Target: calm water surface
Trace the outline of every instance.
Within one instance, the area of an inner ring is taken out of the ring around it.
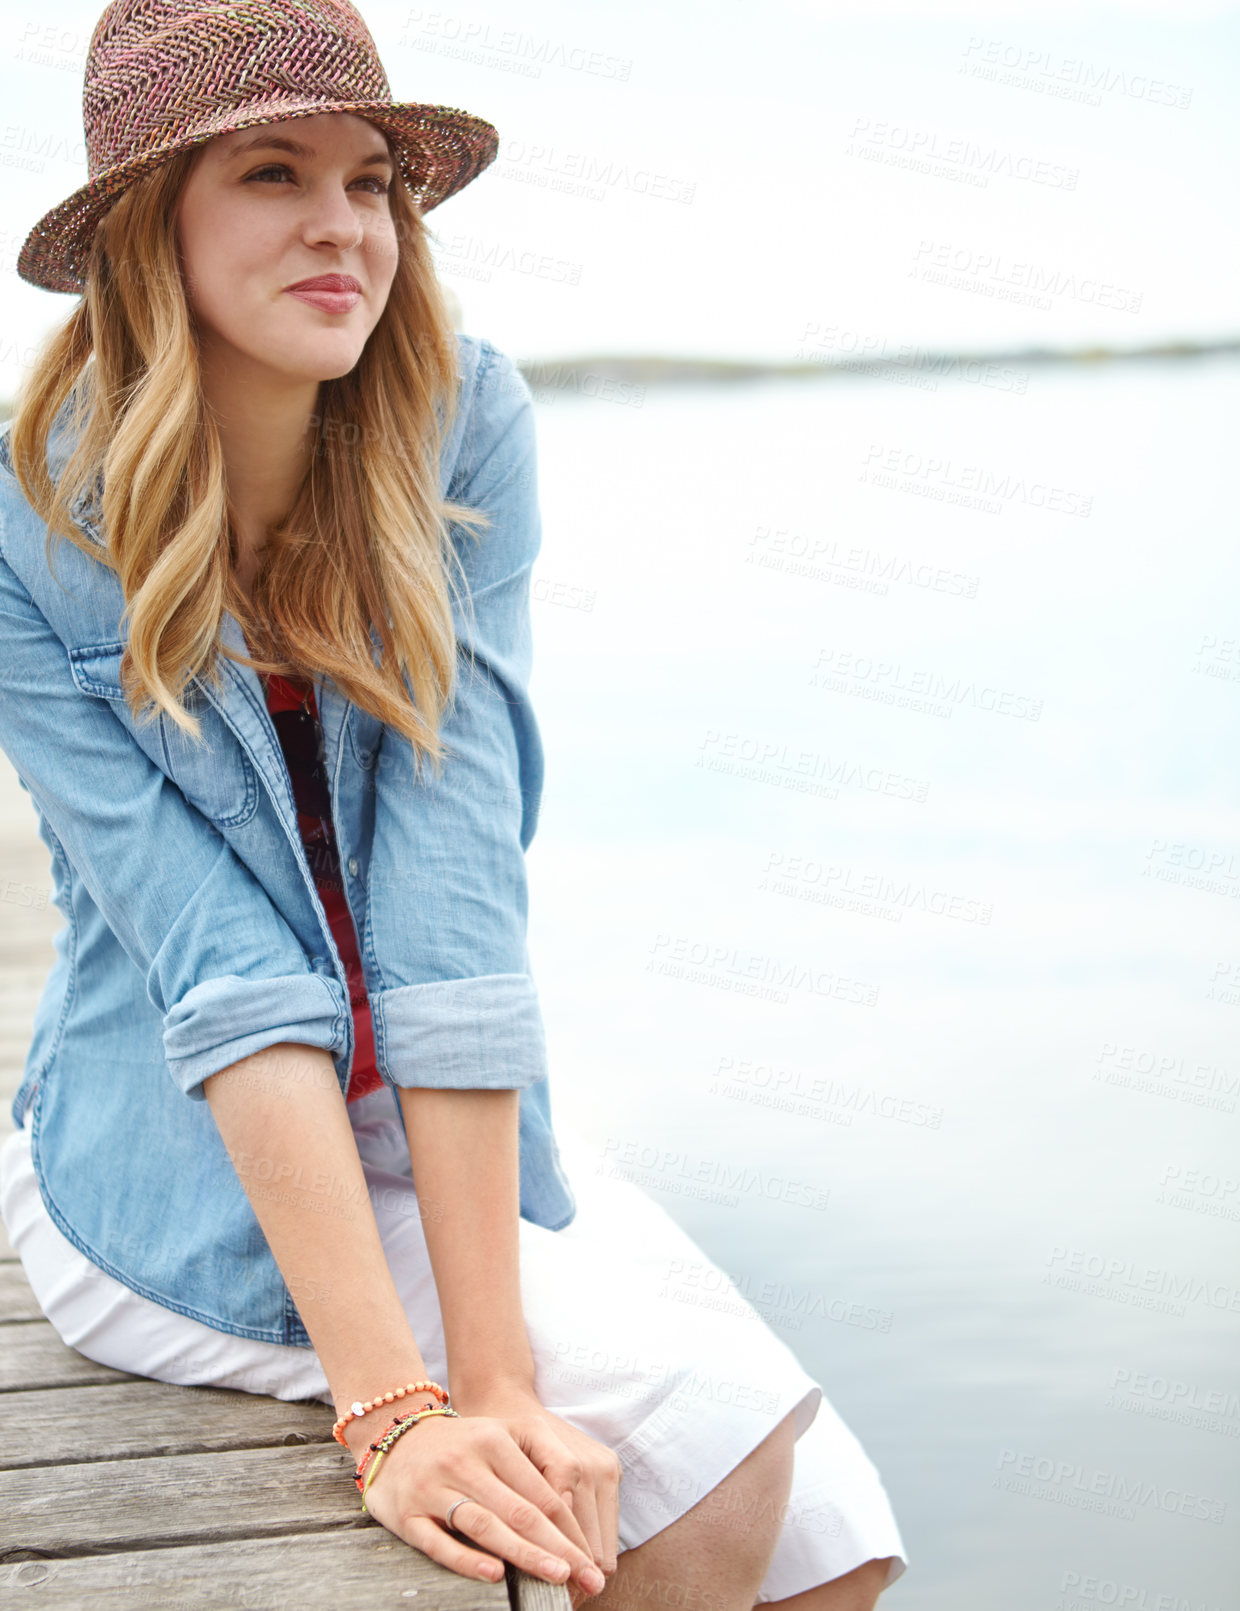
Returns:
[[[1112,1604],[1153,1611],[1235,1607],[1240,1535],[1240,1117],[1240,580],[1232,464],[1240,366],[1212,361],[1037,369],[999,386],[864,379],[650,390],[638,407],[541,393],[538,412],[544,545],[535,576],[536,697],[547,753],[545,808],[531,852],[531,951],[548,1025],[556,1115],[652,1193],[744,1290],[817,1378],[881,1469],[912,1563],[890,1599],[915,1611],[1055,1611]]]

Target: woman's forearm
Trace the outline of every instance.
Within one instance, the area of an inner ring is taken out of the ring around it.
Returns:
[[[386,1261],[345,1101],[329,1053],[300,1043],[282,1043],[255,1054],[204,1080],[203,1089],[223,1140],[321,1362],[340,1415],[352,1403],[426,1376],[425,1366]],[[392,1418],[392,1406],[383,1406],[351,1423],[345,1433],[355,1454]]]
[[[518,1090],[398,1087],[419,1201],[436,1205],[434,1214],[424,1214],[423,1225],[443,1319],[453,1400],[466,1409],[469,1399],[498,1384],[533,1388],[534,1365],[521,1305],[518,1241],[519,1201]]]

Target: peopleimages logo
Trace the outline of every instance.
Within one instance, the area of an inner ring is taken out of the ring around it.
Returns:
[[[861,465],[860,481],[953,504],[975,498],[989,512],[1001,512],[1004,507],[1013,505],[1087,519],[1092,511],[1093,496],[1061,487],[1015,472],[955,461],[940,455],[871,441]]]
[[[689,1153],[631,1139],[608,1136],[604,1145],[602,1160],[596,1172],[666,1189],[680,1195],[703,1196],[733,1208],[739,1204],[741,1194],[755,1195],[777,1202],[824,1212],[829,1206],[830,1192],[813,1182],[792,1177],[778,1170],[769,1171],[753,1165],[703,1157],[693,1158]]]
[[[925,804],[930,788],[930,781],[912,778],[891,769],[865,765],[858,761],[811,751],[793,749],[786,743],[708,728],[693,764],[705,769],[836,799],[840,786],[900,797]]]
[[[1056,1611],[1094,1611],[1098,1606],[1116,1608],[1120,1611],[1223,1611],[1219,1605],[1179,1594],[1153,1590],[1147,1587],[1069,1569],[1064,1571],[1059,1584],[1060,1592],[1071,1597],[1057,1603]]]
[[[921,240],[908,275],[923,281],[1048,311],[1059,298],[1098,308],[1135,314],[1140,312],[1145,293],[1069,269],[1040,263],[1006,259],[1001,253],[947,242]]]
[[[844,154],[986,188],[993,175],[1071,191],[1076,190],[1080,170],[1031,153],[996,146],[983,139],[866,117],[857,117]]]
[[[815,966],[691,937],[660,933],[653,943],[645,971],[721,986],[750,994],[769,994],[772,999],[788,1002],[792,990],[871,1006],[876,1004],[880,985],[831,972]]]
[[[796,577],[818,580],[880,595],[888,595],[893,584],[970,599],[976,598],[980,582],[979,575],[911,559],[905,556],[840,541],[830,536],[812,535],[759,525],[750,539],[744,562],[767,570]]]
[[[848,1123],[856,1113],[936,1130],[941,1127],[943,1108],[825,1075],[808,1076],[798,1071],[723,1055],[712,1077],[712,1093],[752,1100],[762,1105],[764,1099],[801,1113],[825,1115],[834,1108]]]
[[[1004,1480],[996,1479],[996,1484],[1015,1492],[1027,1491],[1020,1483],[1029,1478],[1031,1496],[1049,1498],[1057,1502],[1085,1501],[1078,1508],[1103,1510],[1107,1513],[1134,1520],[1137,1507],[1148,1507],[1218,1525],[1224,1523],[1226,1502],[1146,1479],[1132,1479],[1115,1472],[1092,1468],[1073,1462],[1004,1447],[996,1461]],[[1090,1505],[1089,1500],[1103,1501],[1102,1505]]]
[[[1041,719],[1044,700],[960,675],[944,673],[934,668],[909,664],[900,659],[832,647],[821,647],[810,670],[809,685],[847,694],[928,711],[950,718],[956,708],[963,707],[1035,722]]]
[[[1043,93],[1049,97],[1071,100],[1095,107],[1100,105],[1103,92],[1181,110],[1189,108],[1193,94],[1192,88],[1172,83],[1150,74],[1059,53],[1044,47],[975,35],[968,42],[959,71],[973,77]]]
[[[1187,1302],[1202,1303],[1216,1309],[1240,1313],[1240,1290],[1224,1282],[1212,1281],[1198,1275],[1184,1275],[1156,1266],[1146,1266],[1137,1261],[1057,1245],[1047,1259],[1051,1268],[1043,1278],[1044,1282],[1111,1298],[1137,1306],[1155,1308],[1182,1315]]]

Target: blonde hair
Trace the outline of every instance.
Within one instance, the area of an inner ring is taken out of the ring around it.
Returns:
[[[14,469],[27,499],[48,526],[48,564],[53,536],[61,536],[117,572],[131,629],[121,677],[135,722],[148,703],[200,741],[200,723],[179,702],[192,677],[202,674],[218,689],[220,654],[267,674],[331,677],[343,695],[407,737],[419,758],[442,759],[438,728],[455,686],[454,568],[463,575],[448,524],[488,526],[487,514],[440,498],[440,451],[457,412],[457,341],[428,248],[426,226],[414,199],[397,176],[389,197],[400,252],[388,302],[353,372],[320,384],[308,474],[290,512],[270,530],[249,601],[236,579],[237,545],[230,517],[221,440],[202,391],[193,314],[187,302],[174,223],[177,200],[198,151],[174,155],[123,193],[96,229],[83,297],[68,320],[48,338],[21,387],[9,432]],[[72,522],[77,500],[102,473],[107,547],[91,541]],[[74,449],[56,484],[47,471],[47,440],[65,402]],[[239,655],[218,640],[224,609],[234,614],[252,653]],[[383,650],[376,665],[372,628]]]

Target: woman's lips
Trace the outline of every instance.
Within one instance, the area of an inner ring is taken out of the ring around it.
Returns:
[[[293,287],[286,293],[310,304],[328,313],[338,314],[350,312],[361,299],[361,293],[354,291],[334,291],[312,287]]]

